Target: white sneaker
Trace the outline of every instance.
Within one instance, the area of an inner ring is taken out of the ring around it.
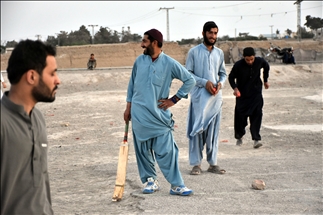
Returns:
[[[171,195],[175,195],[188,196],[192,194],[193,194],[193,190],[187,188],[187,187],[183,185],[181,186],[171,188],[170,193]]]
[[[152,177],[151,177],[147,179],[147,183],[144,189],[143,188],[143,193],[145,194],[149,194],[154,193],[154,192],[159,190],[159,188],[158,181],[153,179]]]

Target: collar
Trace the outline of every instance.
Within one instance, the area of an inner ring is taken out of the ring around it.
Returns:
[[[213,50],[215,46],[213,45],[211,50],[209,50],[205,44],[203,43],[201,43],[201,44],[205,50],[209,51],[212,51]]]
[[[161,51],[161,52],[155,60],[154,62],[155,62],[159,59],[163,57],[165,55],[163,51]],[[148,57],[151,62],[152,58],[150,55],[146,55],[142,54],[143,55],[146,57]]]
[[[1,103],[8,109],[13,112],[15,112],[19,114],[25,118],[29,119],[30,121],[30,118],[26,112],[25,111],[23,106],[21,105],[16,104],[11,101],[8,97],[9,91],[6,91],[3,95],[3,97],[1,99]],[[31,113],[32,115],[32,110]]]

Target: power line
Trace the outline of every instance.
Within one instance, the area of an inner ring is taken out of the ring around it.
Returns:
[[[148,18],[150,18],[159,14],[159,11],[156,9],[146,14],[139,17],[137,17],[133,19],[126,21],[114,24],[109,24],[106,26],[114,27],[112,26],[117,26],[128,25],[132,23],[139,22],[144,20]]]
[[[200,10],[205,10],[218,9],[230,7],[241,5],[246,4],[255,3],[253,2],[244,2],[246,3],[242,3],[230,5],[223,6],[211,7],[177,7],[177,8],[182,9],[195,10],[193,11]]]
[[[293,10],[282,12],[270,13],[264,14],[246,15],[230,15],[212,14],[213,15],[207,14],[204,13],[204,14],[189,12],[184,11],[180,10],[174,10],[174,12],[177,12],[186,14],[195,15],[204,16],[221,17],[240,17],[238,18],[245,17],[254,17],[265,16],[269,16],[273,17],[273,15],[275,15],[291,13],[297,12],[297,10]],[[308,8],[302,9],[302,11],[314,8],[318,8],[316,7],[312,7]]]

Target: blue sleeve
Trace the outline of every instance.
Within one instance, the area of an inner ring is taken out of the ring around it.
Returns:
[[[193,88],[196,83],[195,79],[193,77],[189,71],[183,66],[180,63],[176,62],[175,62],[172,68],[172,76],[177,79],[181,80],[183,83],[183,84],[179,89],[176,94],[177,97],[180,98],[188,98],[188,94],[192,88]]]
[[[128,102],[132,102],[133,90],[134,82],[136,75],[137,68],[136,66],[136,62],[135,62],[133,67],[132,70],[131,76],[129,80],[127,92],[127,96],[126,101]]]

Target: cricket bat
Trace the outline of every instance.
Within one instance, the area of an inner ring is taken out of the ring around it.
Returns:
[[[125,124],[125,126],[124,139],[120,145],[118,162],[117,173],[116,181],[113,195],[112,200],[113,201],[120,201],[122,198],[124,190],[126,179],[126,173],[128,158],[128,153],[129,149],[127,140],[128,136],[128,132],[129,122]]]

